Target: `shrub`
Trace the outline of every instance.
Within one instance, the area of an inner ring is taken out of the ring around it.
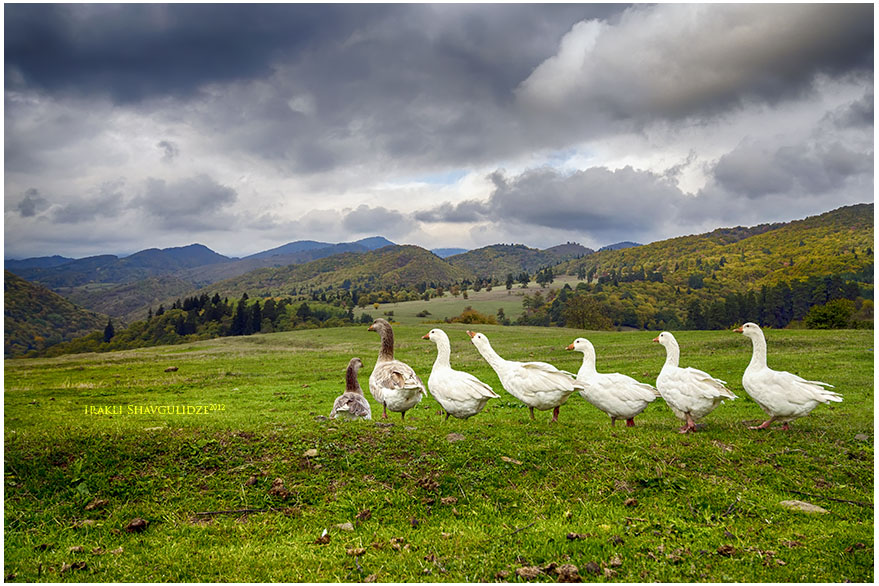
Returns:
[[[461,314],[450,319],[450,323],[481,324],[498,324],[497,320],[494,316],[483,314],[467,306]]]

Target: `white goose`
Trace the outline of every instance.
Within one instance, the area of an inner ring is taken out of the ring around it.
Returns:
[[[329,417],[333,419],[339,416],[349,419],[371,419],[371,408],[361,389],[358,379],[358,373],[362,365],[362,361],[356,357],[351,359],[346,371],[346,389],[344,393],[336,399]]]
[[[626,375],[619,373],[598,373],[596,369],[596,355],[594,347],[590,341],[584,338],[577,338],[566,349],[582,352],[584,356],[582,364],[577,374],[576,380],[584,385],[584,389],[578,392],[588,402],[611,417],[612,426],[619,419],[625,419],[628,427],[634,426],[634,417],[642,412],[659,395],[655,388],[648,384],[640,382]]]
[[[383,405],[383,418],[387,418],[387,411],[400,412],[405,420],[405,412],[415,406],[426,392],[423,383],[411,367],[400,361],[394,359],[394,338],[392,329],[389,323],[382,318],[378,318],[367,330],[376,331],[381,335],[381,345],[379,355],[374,369],[369,378],[369,387],[372,394],[377,401]]]
[[[564,403],[573,392],[583,389],[583,384],[574,380],[574,375],[543,362],[519,362],[502,359],[492,348],[485,334],[466,331],[478,351],[495,371],[504,389],[529,407],[531,419],[534,420],[534,409],[543,410],[553,409],[552,422],[557,422],[560,405]]]
[[[491,398],[500,398],[490,386],[468,373],[452,369],[450,363],[450,343],[447,335],[442,329],[433,329],[422,337],[432,341],[437,345],[437,356],[428,381],[428,389],[444,409],[446,413],[446,421],[451,415],[457,418],[465,419],[479,413]]]
[[[683,368],[679,367],[680,348],[674,336],[668,332],[662,332],[654,341],[663,345],[667,352],[667,358],[657,379],[656,388],[677,417],[687,423],[679,429],[680,434],[695,431],[695,421],[707,415],[726,399],[737,399],[735,395],[725,387],[726,382],[715,378],[704,372],[691,367]]]
[[[775,421],[783,422],[783,429],[788,430],[790,421],[809,414],[819,403],[842,402],[842,396],[823,387],[834,388],[830,384],[818,381],[809,381],[789,372],[772,370],[767,365],[767,349],[765,337],[759,326],[750,322],[735,330],[751,339],[753,348],[752,358],[743,375],[742,382],[744,389],[769,417],[767,421],[749,429],[766,429]]]

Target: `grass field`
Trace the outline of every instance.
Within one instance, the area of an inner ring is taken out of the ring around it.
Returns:
[[[566,283],[575,288],[578,281],[574,276],[560,276],[552,283],[543,288],[533,281],[524,289],[517,282],[509,291],[502,285],[489,291],[483,289],[478,292],[472,290],[468,290],[468,299],[464,299],[462,295],[454,296],[447,292],[441,298],[433,298],[428,301],[422,300],[380,304],[378,309],[368,306],[362,310],[375,317],[384,317],[385,312],[393,311],[393,321],[408,325],[421,324],[428,321],[440,321],[460,315],[465,308],[469,306],[481,313],[491,316],[496,316],[498,309],[503,309],[506,317],[514,321],[523,313],[522,299],[524,295],[533,295],[539,291],[545,296],[550,289],[561,289]],[[423,311],[428,311],[429,315],[420,318],[417,314]]]
[[[323,420],[343,386],[345,365],[353,355],[365,361],[360,383],[365,386],[378,350],[378,336],[362,327],[276,333],[114,353],[5,361],[4,575],[7,581],[232,581],[236,582],[417,581],[555,581],[564,576],[590,581],[872,582],[874,578],[873,332],[859,331],[767,331],[770,365],[834,384],[845,400],[793,423],[791,431],[749,431],[745,425],[764,416],[739,384],[751,350],[749,340],[733,332],[678,332],[683,362],[726,380],[741,399],[719,406],[696,435],[678,436],[679,423],[660,399],[636,419],[637,428],[611,427],[608,419],[575,394],[562,408],[559,425],[549,425],[549,412],[530,422],[527,409],[504,391],[460,327],[449,325],[453,366],[476,374],[500,393],[477,418],[443,421],[436,401],[428,397],[402,421],[397,413],[384,422],[338,422]],[[562,328],[480,327],[503,357],[546,361],[576,372],[581,355],[563,350],[575,337],[586,334],[597,347],[599,371],[619,371],[653,383],[664,360],[664,348],[651,342],[655,332],[581,332]],[[396,325],[397,353],[426,380],[436,352],[433,343],[420,339],[430,326]],[[779,502],[805,500],[829,511],[822,514],[787,510]],[[159,406],[205,408],[203,413],[146,414]],[[135,517],[149,522],[143,531],[126,531]]]

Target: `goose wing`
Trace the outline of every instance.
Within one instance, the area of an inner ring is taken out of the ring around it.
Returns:
[[[767,369],[762,372],[758,382],[764,389],[764,391],[777,395],[793,403],[802,404],[812,401],[817,401],[822,403],[833,402],[839,402],[843,400],[841,395],[827,388],[834,388],[830,384],[818,381],[810,381],[787,371],[778,371]]]
[[[659,395],[658,391],[652,386],[646,383],[639,382],[631,377],[618,373],[609,373],[602,376],[597,380],[597,384],[604,390],[613,394],[621,400],[634,402],[638,401],[651,402]]]
[[[517,386],[524,394],[533,396],[538,393],[564,391],[572,392],[577,389],[583,388],[583,384],[575,381],[570,373],[566,373],[547,363],[539,362],[528,362],[526,363],[517,363],[517,367],[512,369],[509,384]]]
[[[424,393],[424,384],[411,367],[400,361],[396,360],[377,364],[370,378],[370,383],[382,388],[393,389],[419,389]]]
[[[371,409],[366,399],[361,395],[350,393],[345,393],[336,399],[330,415],[331,420],[339,413],[345,412],[352,417],[358,417],[371,418]]]
[[[470,399],[477,400],[481,398],[500,398],[490,386],[469,373],[455,370],[450,370],[451,376],[447,379],[449,387],[448,394],[453,395],[462,399]]]
[[[703,371],[690,367],[680,370],[685,378],[690,380],[690,389],[698,396],[706,398],[717,398],[719,397],[733,399],[738,398],[730,390],[725,387],[726,381],[714,377]]]

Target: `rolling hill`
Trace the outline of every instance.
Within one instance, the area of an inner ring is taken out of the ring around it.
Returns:
[[[238,296],[246,292],[251,296],[278,296],[295,294],[302,289],[335,287],[352,288],[365,287],[409,286],[421,283],[450,284],[472,277],[472,273],[461,267],[454,266],[426,250],[410,244],[386,247],[363,253],[344,253],[302,264],[256,270],[240,276],[215,283],[196,292],[205,293]]]
[[[435,248],[430,250],[431,252],[441,258],[448,258],[448,257],[465,253],[469,250],[468,249],[460,248]]]
[[[629,241],[624,241],[600,247],[598,251],[599,252],[610,250],[618,250],[631,247],[642,246],[642,244]]]
[[[492,245],[448,257],[448,262],[477,276],[491,276],[502,280],[509,273],[516,275],[524,271],[530,274],[541,268],[555,265],[566,260],[590,255],[594,251],[575,243],[568,243],[543,250],[532,248],[519,244],[508,245],[504,244]]]
[[[372,250],[396,244],[383,237],[375,236],[356,241],[336,244],[306,240],[291,242],[284,245],[248,256],[241,260],[246,260],[260,258],[285,257],[289,255],[297,255],[304,252],[310,252],[329,249],[328,253],[306,259],[313,260],[341,252],[352,251],[365,251]],[[340,250],[339,247],[346,247]]]
[[[40,349],[90,333],[104,328],[109,317],[82,309],[59,295],[40,285],[29,282],[8,271],[4,271],[4,356],[14,356],[22,354],[30,350]]]

